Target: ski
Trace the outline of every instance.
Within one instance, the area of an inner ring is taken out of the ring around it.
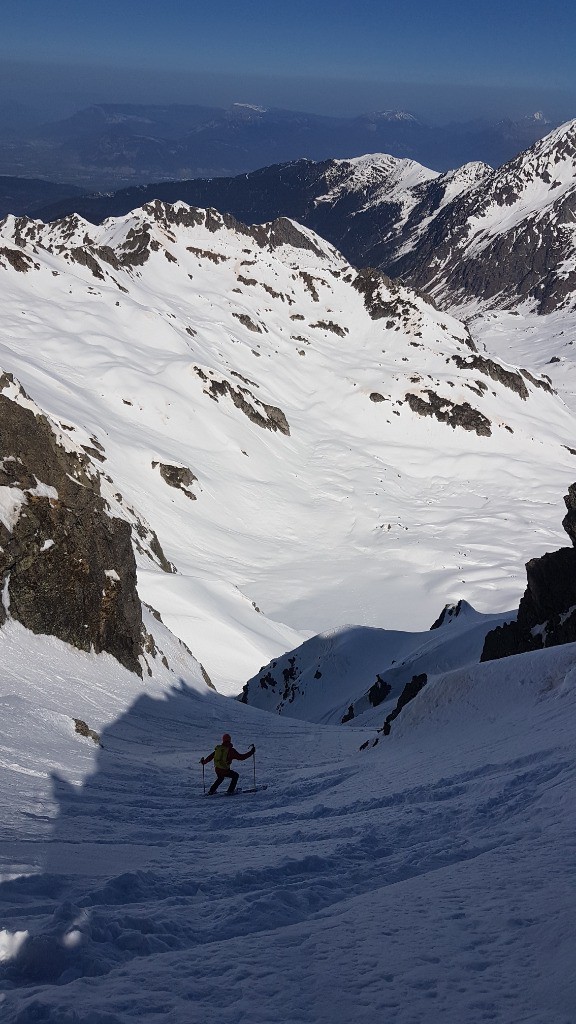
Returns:
[[[203,794],[204,797],[221,796],[233,796],[251,793],[257,793],[268,789],[268,785],[259,785],[259,786],[247,788],[237,788],[232,794],[228,794],[226,791],[218,792],[211,794],[207,792]]]

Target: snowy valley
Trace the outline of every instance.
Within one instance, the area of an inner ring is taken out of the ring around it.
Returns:
[[[576,1024],[574,913],[576,664],[575,321],[571,288],[572,235],[546,267],[547,307],[527,293],[455,294],[446,275],[430,281],[438,303],[374,269],[360,269],[310,228],[284,218],[249,227],[217,210],[156,201],[96,226],[73,214],[53,223],[10,217],[0,223],[0,569],[2,575],[0,725],[0,1017],[9,1024],[186,1024],[220,1015],[233,1024],[367,1024],[376,1018],[400,1024]],[[488,168],[442,176],[380,155],[341,166],[323,201],[332,209],[373,185],[382,203],[400,204],[404,228],[417,208],[405,198],[442,185],[441,210],[485,211],[462,262],[487,248],[493,266],[499,194]],[[544,193],[549,185],[564,218],[576,189],[571,123],[518,163],[515,195],[505,193],[515,240],[528,222],[538,252],[551,228]],[[213,768],[199,764],[227,731],[240,752],[256,744],[255,758],[238,765],[243,793],[204,799]],[[551,165],[559,166],[557,185],[545,180]]]
[[[231,694],[273,655],[294,647],[311,633],[348,623],[427,630],[447,602],[463,598],[483,613],[505,612],[515,607],[524,587],[523,562],[561,540],[562,497],[575,472],[572,411],[553,387],[547,366],[535,374],[524,360],[509,365],[478,349],[465,325],[375,272],[355,270],[322,239],[286,220],[251,230],[217,213],[157,203],[96,228],[73,217],[53,225],[8,218],[2,228],[0,259],[6,283],[0,364],[90,459],[112,508],[135,528],[139,592],[200,660],[219,689]],[[157,535],[160,559],[141,538],[146,531]]]

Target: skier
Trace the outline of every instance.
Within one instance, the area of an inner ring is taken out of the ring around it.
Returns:
[[[216,779],[208,791],[208,795],[214,795],[225,777],[231,780],[226,795],[233,795],[239,779],[239,773],[231,769],[230,765],[233,760],[243,761],[254,755],[255,749],[254,743],[248,752],[241,754],[233,747],[230,735],[226,732],[222,738],[222,742],[216,746],[214,750],[209,756],[201,758],[200,762],[203,766],[213,760],[216,774]]]

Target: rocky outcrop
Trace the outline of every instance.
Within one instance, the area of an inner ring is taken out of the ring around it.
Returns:
[[[391,279],[386,276],[381,270],[370,267],[359,271],[352,282],[354,288],[362,295],[366,308],[372,320],[386,319],[393,322],[401,316],[409,316],[410,310],[408,302],[402,301]]]
[[[430,630],[434,630],[455,620],[462,612],[464,608],[469,608],[470,606],[464,600],[460,600],[455,604],[446,604],[440,614],[430,627]]]
[[[239,410],[258,426],[290,436],[290,428],[284,412],[278,407],[267,404],[256,398],[248,388],[241,386],[237,389],[226,379],[218,379],[210,369],[206,371],[195,365],[194,370],[200,378],[206,385],[205,392],[217,403],[220,397],[228,396]]]
[[[188,467],[181,467],[153,461],[152,464],[153,469],[157,467],[163,480],[171,487],[182,490],[187,497],[192,500],[196,500],[196,496],[191,489],[193,483],[197,481],[197,478]]]
[[[525,401],[528,397],[529,393],[520,373],[508,370],[492,359],[475,354],[464,358],[458,354],[451,357],[460,369],[472,369],[489,377],[515,392]],[[539,387],[544,383],[534,378],[530,378],[535,386]]]
[[[52,635],[84,651],[109,652],[128,669],[141,674],[142,611],[136,588],[136,569],[129,522],[113,517],[100,493],[100,479],[85,454],[57,436],[51,424],[9,374],[0,376],[0,585],[2,590],[0,625],[9,617],[17,620],[33,632]]]
[[[562,524],[574,546],[570,548],[563,548],[531,560],[526,564],[527,587],[520,603],[516,620],[499,627],[487,635],[480,661],[488,661],[515,654],[562,644],[576,642],[576,484],[572,484],[564,500],[568,511]]]
[[[386,735],[390,734],[392,721],[396,719],[406,705],[417,696],[420,691],[427,683],[427,673],[421,673],[413,676],[409,683],[406,684],[401,694],[393,711],[387,715],[381,731]]]
[[[372,707],[376,707],[384,701],[388,697],[392,690],[392,686],[382,678],[380,674],[377,674],[376,680],[368,692],[368,699]]]
[[[405,394],[405,399],[412,411],[421,416],[429,416],[435,418],[442,423],[446,423],[454,429],[458,427],[474,432],[480,436],[491,436],[491,421],[467,402],[461,403],[455,403],[428,388],[422,393],[427,396],[427,400],[420,395],[409,393]]]
[[[573,546],[576,547],[576,484],[571,484],[568,489],[568,494],[564,496],[564,500],[567,510],[567,512],[562,522],[563,529],[565,530],[569,537]]]

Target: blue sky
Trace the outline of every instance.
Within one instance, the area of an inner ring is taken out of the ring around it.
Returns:
[[[150,101],[155,94],[159,100],[218,104],[241,100],[312,109],[339,114],[391,106],[437,106],[440,113],[459,104],[491,108],[507,102],[514,107],[565,103],[567,109],[576,99],[576,6],[568,0],[427,0],[284,0],[246,0],[234,3],[223,0],[2,0],[0,15],[0,50],[5,72],[0,74],[0,102],[27,72],[28,90],[49,97],[78,86],[78,97]]]

